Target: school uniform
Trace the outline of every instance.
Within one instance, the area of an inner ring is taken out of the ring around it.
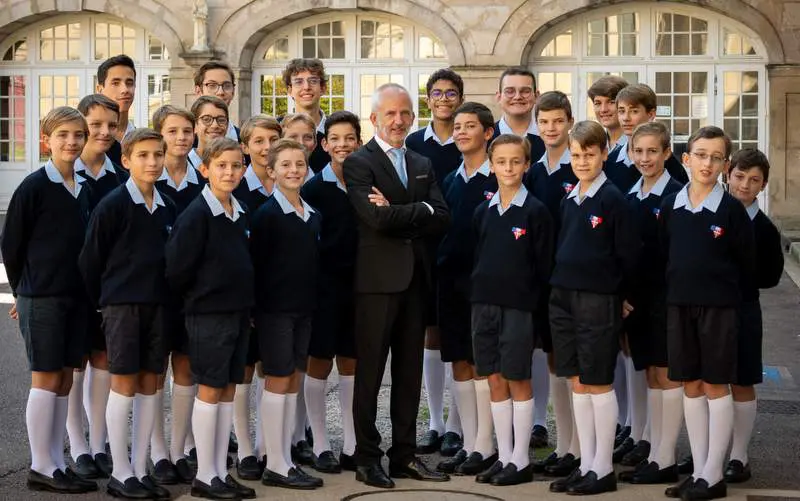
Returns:
[[[531,379],[531,359],[534,347],[533,319],[542,285],[546,283],[550,275],[553,252],[553,231],[551,218],[545,206],[522,185],[506,209],[501,208],[499,192],[479,205],[474,214],[474,230],[477,237],[471,289],[473,350],[477,375],[484,376],[497,373],[510,380]]]
[[[85,243],[79,258],[79,264],[92,304],[101,309],[108,356],[110,373],[130,375],[145,371],[159,374],[164,372],[168,344],[165,319],[165,306],[170,298],[165,276],[165,243],[178,215],[173,202],[162,197],[156,188],[153,192],[152,208],[147,207],[144,197],[132,178],[107,195],[94,211],[90,221]]]
[[[315,174],[319,172],[331,161],[330,156],[322,147],[322,141],[325,137],[325,122],[327,117],[323,110],[320,110],[320,121],[316,128],[316,145],[314,150],[310,153],[308,163],[310,168],[313,172]],[[284,115],[277,118],[279,123],[283,123]]]
[[[165,166],[155,186],[161,193],[169,198],[175,203],[178,213],[180,215],[203,190],[208,181],[197,171],[198,164],[194,165],[189,160],[184,178],[177,184],[172,180]]]
[[[303,215],[299,214],[277,187],[272,196],[253,216],[251,241],[251,253],[255,275],[255,302],[254,317],[262,365],[265,374],[277,377],[287,377],[294,373],[295,369],[305,370],[311,333],[311,322],[316,303],[318,272],[318,243],[321,227],[321,216],[302,199]]]
[[[329,164],[304,185],[301,192],[303,199],[323,214],[319,235],[319,267],[316,310],[314,314],[308,354],[316,358],[331,360],[336,356],[355,358],[355,302],[354,285],[355,263],[358,245],[358,233],[356,216],[347,196],[346,186],[339,180]]]
[[[246,210],[253,214],[268,200],[271,195],[266,189],[251,166],[248,166],[242,179],[239,185],[233,192],[234,197],[240,202],[245,204]]]
[[[665,170],[647,194],[642,192],[643,177],[639,179],[627,194],[627,200],[631,205],[638,231],[642,241],[642,251],[638,265],[637,279],[630,301],[634,309],[625,320],[625,324],[631,356],[635,370],[640,371],[650,367],[667,367],[667,320],[665,266],[664,258],[658,238],[658,226],[661,203],[665,197],[680,190],[682,186]]]
[[[531,147],[530,155],[531,163],[533,163],[535,159],[539,159],[546,151],[545,145],[539,134],[538,126],[532,112],[530,124],[525,136],[530,143]],[[506,121],[504,116],[500,120],[495,123],[493,140],[501,134],[515,134]]]
[[[641,176],[632,159],[630,158],[628,149],[630,136],[622,135],[612,150],[608,153],[608,157],[604,164],[604,171],[608,177],[618,188],[623,193],[627,193]],[[689,178],[686,170],[674,155],[670,155],[665,164],[665,168],[672,178],[682,186],[689,182]]]
[[[725,191],[721,184],[717,184],[706,198],[696,207],[692,207],[689,198],[688,185],[663,200],[660,213],[660,235],[663,250],[667,256],[666,274],[667,288],[669,377],[675,381],[701,380],[713,384],[728,384],[734,382],[737,374],[737,350],[739,330],[739,320],[736,309],[742,304],[742,289],[754,286],[754,265],[756,257],[753,226],[742,204]]]
[[[121,142],[114,138],[111,146],[106,154],[113,164],[118,166],[122,166],[122,147]],[[127,125],[125,133],[122,140],[130,133],[136,129],[136,128],[130,120]]]
[[[228,383],[243,383],[249,333],[250,309],[254,303],[253,267],[250,259],[248,215],[235,198],[231,199],[233,212],[230,216],[206,185],[201,192],[178,217],[166,246],[166,276],[172,290],[183,298],[191,370],[196,383],[223,389]]]
[[[430,159],[433,169],[434,175],[438,184],[442,186],[445,179],[449,174],[457,169],[462,162],[462,156],[456,145],[452,136],[443,142],[439,138],[434,131],[432,122],[423,129],[418,130],[408,135],[405,142],[406,147]]]
[[[553,273],[550,282],[552,289],[549,306],[549,311],[555,358],[556,375],[560,377],[579,376],[581,383],[595,385],[612,385],[619,344],[619,336],[622,324],[621,303],[629,294],[640,251],[640,241],[630,209],[624,197],[602,171],[582,197],[580,193],[580,181],[561,203],[561,223]]]
[[[91,188],[82,184],[80,175],[73,175],[74,188],[70,189],[51,160],[42,167],[27,176],[14,192],[9,203],[0,248],[12,293],[15,297],[21,330],[31,371],[51,372],[60,371],[65,367],[80,368],[88,346],[86,311],[86,293],[78,266],[78,259],[92,206]]]

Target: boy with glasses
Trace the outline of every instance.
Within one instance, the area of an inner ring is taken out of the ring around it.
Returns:
[[[316,146],[309,158],[309,166],[315,174],[320,171],[330,162],[330,156],[321,146],[324,135],[324,125],[326,116],[320,105],[321,96],[327,92],[327,79],[323,63],[318,59],[306,59],[298,58],[290,61],[283,72],[282,77],[287,89],[287,93],[292,99],[294,103],[294,112],[307,114],[313,120],[316,127]]]
[[[545,145],[539,135],[538,127],[533,115],[533,109],[539,94],[536,84],[535,77],[531,71],[521,66],[514,66],[506,69],[501,75],[499,82],[499,88],[496,94],[496,99],[502,109],[503,115],[495,125],[495,138],[502,134],[514,134],[522,137],[526,137],[531,145],[531,159],[539,159],[545,152]]]
[[[215,96],[219,98],[229,107],[233,99],[236,86],[233,72],[229,65],[225,63],[217,61],[211,61],[202,65],[198,70],[194,77],[194,91],[196,96]],[[239,141],[240,131],[232,122],[228,122],[225,137]],[[199,164],[194,167],[198,168]]]

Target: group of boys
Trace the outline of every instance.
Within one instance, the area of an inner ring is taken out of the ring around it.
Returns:
[[[256,492],[229,474],[228,451],[237,451],[237,477],[271,486],[314,490],[324,483],[300,465],[328,474],[356,469],[353,397],[355,367],[353,275],[359,235],[345,180],[346,158],[362,145],[359,117],[343,110],[326,116],[319,107],[327,76],[319,60],[293,60],[282,75],[298,112],[278,118],[257,114],[234,128],[227,109],[236,91],[233,71],[222,62],[206,63],[195,76],[197,98],[189,110],[167,104],[154,112],[152,128],[133,129],[128,119],[137,79],[133,60],[118,55],[99,66],[98,93],[84,98],[77,108],[54,108],[41,125],[52,158],[18,187],[10,203],[2,243],[3,260],[16,301],[9,314],[19,320],[33,377],[26,413],[32,459],[29,488],[67,493],[96,491],[95,478],[109,478],[108,493],[130,499],[169,499],[165,485],[190,482],[194,496],[216,499],[253,499]],[[755,419],[755,384],[761,383],[761,315],[757,289],[776,285],[784,264],[777,232],[756,201],[770,175],[766,156],[752,149],[732,153],[731,140],[713,125],[694,131],[680,162],[672,155],[669,130],[655,119],[656,96],[650,87],[607,75],[588,90],[598,121],[574,122],[569,98],[558,90],[539,94],[533,73],[517,66],[502,73],[496,96],[504,114],[497,123],[486,105],[464,101],[463,80],[450,68],[433,72],[425,87],[432,123],[408,137],[405,146],[428,158],[451,215],[447,231],[428,240],[437,279],[429,297],[424,369],[431,424],[416,452],[442,451],[441,474],[474,475],[478,482],[507,486],[532,481],[534,471],[556,477],[549,489],[583,496],[616,490],[617,480],[639,484],[676,483],[665,495],[687,500],[725,497],[727,483],[750,478],[747,450]],[[327,438],[325,393],[335,357],[344,443],[337,459]],[[679,482],[675,445],[684,415],[690,442],[692,475]],[[531,462],[528,447],[547,445],[546,413],[551,397],[556,421],[556,449],[546,459]],[[165,441],[163,390],[167,365],[172,371],[170,446]],[[255,445],[250,434],[250,385],[257,379]],[[453,396],[446,424],[442,413],[445,379]],[[74,468],[64,464],[63,435],[68,434]],[[379,209],[392,202],[376,190],[368,199]],[[615,462],[635,468],[614,474]],[[83,430],[83,407],[88,421],[88,445]],[[733,445],[727,469],[724,462],[732,435]],[[729,192],[717,180],[727,173]]]

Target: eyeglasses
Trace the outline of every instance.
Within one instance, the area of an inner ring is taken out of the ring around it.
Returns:
[[[203,115],[198,118],[201,123],[206,126],[210,126],[214,122],[221,127],[226,127],[229,121],[227,117],[223,116],[216,116],[216,117],[209,115]]]
[[[717,166],[725,164],[726,158],[718,156],[713,156],[706,153],[702,153],[690,152],[690,155],[694,157],[698,160],[704,163],[710,159],[712,165],[717,165]]]
[[[310,77],[306,78],[294,78],[290,81],[292,86],[296,86],[301,87],[307,82],[310,87],[315,87],[321,84],[321,78],[317,77]]]
[[[440,89],[433,89],[430,93],[430,97],[434,99],[439,100],[443,98],[450,100],[456,100],[459,96],[459,92],[451,89],[444,91]]]
[[[524,98],[529,98],[533,93],[533,87],[522,87],[518,88],[510,87],[505,87],[502,92],[505,97],[509,98],[513,98],[518,94]]]
[[[233,91],[235,87],[234,83],[229,82],[225,82],[222,84],[215,82],[207,82],[203,84],[203,85],[207,92],[216,94],[221,88],[223,92],[229,93]]]

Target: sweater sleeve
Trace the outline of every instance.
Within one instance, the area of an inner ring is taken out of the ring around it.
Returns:
[[[764,220],[760,226],[762,230],[757,235],[758,238],[756,243],[757,249],[758,283],[758,288],[762,289],[775,287],[779,282],[783,272],[784,266],[784,258],[780,234],[777,229],[767,218],[767,216],[763,216]]]
[[[197,276],[197,270],[201,263],[208,237],[208,224],[207,219],[202,217],[202,214],[189,207],[177,219],[166,245],[165,251],[166,269],[166,278],[172,290],[181,296],[185,294]]]
[[[19,189],[27,186],[27,182],[16,190],[12,196],[7,211],[0,247],[7,276],[12,293],[16,298],[16,291],[20,282],[27,258],[26,254],[32,231],[36,223],[37,217],[37,203],[35,194],[31,189]]]
[[[757,254],[754,227],[742,204],[737,201],[731,205],[731,225],[733,232],[731,242],[732,252],[738,268],[740,271],[740,286],[747,288],[756,288],[758,283],[756,264]]]
[[[552,270],[554,257],[554,233],[553,222],[548,210],[542,205],[535,210],[531,212],[529,227],[537,229],[530,240],[535,261],[535,273],[536,287],[540,289],[548,284]]]
[[[620,295],[623,299],[627,299],[634,285],[641,248],[641,239],[631,207],[621,198],[615,202],[614,213],[614,248],[622,274],[622,281],[620,287]]]
[[[125,222],[121,219],[122,215],[113,210],[111,204],[106,203],[101,205],[92,213],[78,262],[90,300],[95,307],[99,306],[102,284],[102,278],[110,251],[117,239],[120,226]]]

